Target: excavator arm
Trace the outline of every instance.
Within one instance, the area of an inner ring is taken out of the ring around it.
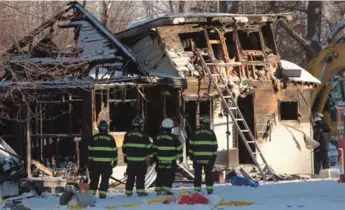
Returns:
[[[332,78],[340,72],[345,71],[345,44],[343,41],[342,43],[330,45],[321,51],[317,57],[316,57],[307,65],[306,70],[321,81],[321,85],[316,89],[312,92],[311,99],[311,103],[313,106],[313,112],[320,112],[324,114],[325,119],[330,126],[333,133],[337,133],[337,125],[332,125],[330,117],[330,113],[324,111],[325,106],[328,100],[330,94],[332,90],[339,82],[339,80],[332,81]]]
[[[345,70],[345,43],[337,44],[331,45],[321,51],[318,56],[311,61],[306,67],[307,71],[311,73],[315,77],[321,81],[322,85],[312,92],[311,101],[315,112],[321,112],[323,111],[329,95],[335,84],[330,80],[338,73]]]

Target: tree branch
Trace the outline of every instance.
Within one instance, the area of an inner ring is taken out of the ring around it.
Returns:
[[[287,23],[283,21],[279,21],[279,23],[293,39],[297,41],[308,53],[311,56],[316,56],[317,54],[317,53],[311,46],[311,42],[305,39],[300,35],[296,32],[295,32],[293,28],[290,27]]]
[[[288,34],[297,42],[301,45],[304,50],[312,57],[317,55],[318,52],[315,51],[311,45],[311,42],[305,39],[299,34],[283,20],[279,20],[278,22],[281,27],[284,28],[287,33]],[[271,7],[273,12],[275,13],[279,13],[278,9],[276,6],[276,1],[272,1],[271,3],[270,1],[270,7]]]

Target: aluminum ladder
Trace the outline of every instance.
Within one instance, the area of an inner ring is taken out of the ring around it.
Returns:
[[[205,73],[209,78],[212,82],[217,91],[218,92],[222,102],[226,107],[225,107],[235,126],[254,163],[258,169],[264,181],[271,177],[275,181],[277,181],[274,173],[271,168],[270,168],[259,147],[257,144],[256,140],[244,118],[236,102],[236,101],[232,95],[232,93],[223,77],[221,76],[220,71],[212,56],[207,49],[203,50],[206,52],[206,56],[208,56],[212,63],[207,63],[203,57],[203,53],[201,49],[196,49],[197,55],[200,60]],[[266,175],[257,160],[255,155],[260,155],[264,165],[268,172]],[[212,73],[208,66],[214,66],[216,73]],[[244,129],[241,129],[238,122],[242,122]],[[256,150],[255,153],[252,149],[250,145],[254,145]],[[217,76],[220,80],[220,84],[217,83],[216,78]],[[249,139],[247,139],[244,135],[246,132]],[[224,94],[220,87],[224,88]]]

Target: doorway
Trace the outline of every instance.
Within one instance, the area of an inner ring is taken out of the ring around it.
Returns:
[[[241,112],[250,130],[254,136],[255,137],[255,127],[254,106],[254,97],[253,95],[249,95],[243,98],[238,98],[237,102]],[[237,142],[239,154],[239,163],[242,164],[253,164],[253,161],[247,148],[243,142],[242,138],[241,137],[237,131]],[[248,133],[244,133],[244,135],[246,139],[246,141],[250,140],[249,135]],[[242,122],[239,122],[239,126],[241,129],[245,129],[245,128]],[[252,151],[255,152],[255,146],[251,144],[250,144]]]

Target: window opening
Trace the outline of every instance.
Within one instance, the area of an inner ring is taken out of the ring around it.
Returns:
[[[216,30],[212,29],[211,30],[207,30],[207,31],[212,48],[214,55],[217,60],[224,60],[224,56],[220,39],[219,35]]]
[[[269,23],[266,24],[261,27],[261,29],[264,41],[265,47],[269,48],[269,50],[270,50],[275,54],[277,54],[275,45],[274,41],[274,37],[270,26]]]
[[[203,32],[202,31],[200,32],[180,33],[179,36],[180,40],[184,49],[184,51],[194,51],[196,47],[197,48],[207,48],[206,38],[205,37]]]
[[[280,120],[298,120],[298,102],[296,101],[280,101],[279,107],[280,109]]]
[[[239,40],[243,51],[244,50],[262,50],[262,47],[260,41],[259,33],[257,32],[239,31],[238,30]]]
[[[227,46],[230,59],[232,59],[236,58],[237,54],[235,40],[234,42],[233,32],[229,32],[224,35],[226,39],[226,44]]]

